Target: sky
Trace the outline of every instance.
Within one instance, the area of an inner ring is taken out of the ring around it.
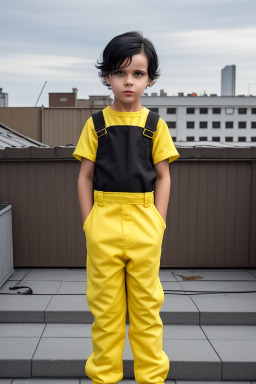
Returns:
[[[146,90],[149,94],[164,89],[168,96],[175,96],[180,92],[188,93],[195,92],[199,95],[215,93],[220,96],[221,70],[225,65],[236,64],[236,95],[256,94],[256,0],[131,0],[127,1],[115,0],[43,0],[0,0],[1,14],[0,59],[0,87],[4,93],[8,93],[9,107],[32,107],[36,105],[48,107],[49,92],[72,92],[72,88],[78,88],[78,99],[84,99],[92,95],[114,95],[101,82],[95,65],[107,43],[115,36],[125,32],[136,30],[142,32],[144,36],[152,41],[159,57],[161,75],[154,86]],[[42,93],[38,101],[39,94],[43,88]]]

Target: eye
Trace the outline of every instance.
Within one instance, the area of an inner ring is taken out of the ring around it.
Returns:
[[[144,73],[140,72],[141,71],[136,71],[135,74],[136,77],[140,77],[144,76]]]
[[[123,71],[122,70],[118,70],[113,73],[113,74],[118,76],[122,76],[123,75]]]

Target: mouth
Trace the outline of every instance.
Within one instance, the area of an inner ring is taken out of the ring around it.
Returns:
[[[127,94],[133,94],[135,92],[129,91],[125,91],[122,93]]]

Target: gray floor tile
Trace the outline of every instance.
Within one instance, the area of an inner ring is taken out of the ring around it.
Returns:
[[[0,309],[1,307],[0,316],[0,322],[29,322],[44,322],[44,311],[51,300],[52,296],[48,295],[36,296],[38,295],[25,295],[17,294],[15,295],[0,295]]]
[[[248,281],[254,281],[256,280],[256,276],[251,276],[253,275],[248,272],[243,270],[241,271],[226,271],[224,270],[214,271],[208,270],[210,271],[200,271],[197,273],[191,273],[191,271],[188,275],[184,273],[179,274],[181,275],[190,276],[196,275],[197,276],[201,276],[204,278],[201,280],[196,280],[199,281],[210,281],[208,280],[217,281],[241,281],[239,280]],[[177,280],[180,281],[184,281],[181,276],[176,276]]]
[[[59,379],[55,379],[37,378],[29,378],[27,379],[16,379],[11,383],[14,384],[80,384],[80,379],[63,379],[65,378]],[[88,384],[92,382],[88,380],[87,380]]]
[[[45,312],[45,318],[47,323],[93,323],[93,317],[89,310],[87,299],[85,295],[54,295],[52,299]]]
[[[26,288],[22,288],[13,290],[9,290],[9,287],[14,287],[16,284],[20,286],[24,286],[29,287],[33,290],[33,294],[56,294],[61,284],[61,281],[32,281],[24,280],[18,284],[18,281],[9,281],[9,280],[5,282],[5,283],[0,289],[0,293],[4,293],[5,292],[10,294],[17,295],[17,291],[24,292],[28,289]]]
[[[87,273],[85,268],[79,269],[45,269],[38,269],[35,268],[31,269],[26,277],[26,280],[37,281],[49,281],[53,280],[66,281],[80,281],[82,282],[87,280]]]
[[[177,380],[181,379],[186,380],[221,380],[221,361],[209,342],[206,340],[172,340],[172,343],[168,340],[163,340],[163,349],[169,358],[170,362],[170,369],[167,378]]]
[[[236,292],[240,291],[244,292],[245,291],[255,291],[255,296],[256,294],[256,280],[254,281],[218,281],[217,283],[214,281],[184,281],[179,283],[182,287],[183,289],[187,291],[191,290],[200,291],[219,291],[217,292],[225,291],[229,292],[236,291]],[[164,283],[167,284],[171,284],[169,283]]]
[[[175,380],[176,384],[251,384],[251,382],[249,381],[197,381],[199,380],[193,381]]]
[[[19,281],[26,276],[29,271],[29,268],[22,268],[20,269],[14,268],[14,272],[13,273],[8,279],[9,280],[17,280]]]
[[[23,337],[34,338],[40,338],[42,335],[46,326],[46,324],[42,323],[0,323],[0,336],[1,338],[6,337],[20,337],[25,338]]]
[[[0,384],[9,384],[13,383],[12,379],[0,379]]]
[[[219,355],[223,365],[222,370],[222,380],[254,380],[256,376],[256,345],[255,340],[216,340],[212,339],[211,343],[217,354]]]
[[[0,371],[2,377],[18,377],[31,377],[31,360],[38,343],[39,338],[21,338],[13,337],[15,338],[8,337],[10,338],[0,338],[0,346],[1,344],[0,353]]]
[[[64,281],[66,282],[61,282],[60,286],[58,290],[57,294],[70,294],[85,295],[87,291],[87,285],[86,281],[82,282],[68,282]]]
[[[202,325],[201,327],[202,329],[205,333],[208,339],[213,340],[213,339],[240,340],[252,340],[256,341],[256,325],[245,325],[247,326],[239,325]],[[256,354],[255,356],[255,361],[256,359]]]
[[[164,325],[163,330],[163,339],[170,340],[188,340],[192,339],[199,340],[206,340],[206,337],[200,326],[196,325]]]
[[[84,337],[91,337],[91,324],[47,324],[44,330],[42,337],[56,338],[57,337],[67,338]]]
[[[159,275],[161,282],[166,281],[171,281],[176,282],[176,280],[172,273],[169,269],[160,269],[159,274]]]
[[[178,292],[183,293],[183,288],[180,284],[179,282],[175,281],[172,282],[168,281],[161,281],[161,283],[164,291],[165,290],[169,290],[180,291]]]
[[[177,295],[169,294],[165,293],[164,300],[160,313],[162,320],[164,324],[189,324],[194,325],[199,324],[199,313],[198,309],[194,303],[189,296],[181,295]]]
[[[246,267],[245,270],[247,272],[255,278],[256,278],[256,268],[248,269],[250,268],[247,269]]]
[[[56,377],[83,377],[85,374],[84,368],[86,360],[92,352],[92,346],[91,339],[87,338],[41,338],[32,360],[32,376],[43,377],[41,376]]]
[[[203,325],[225,324],[242,325],[256,325],[256,293],[233,294],[229,293],[227,294],[196,295],[191,296],[191,298],[200,312],[200,324]]]

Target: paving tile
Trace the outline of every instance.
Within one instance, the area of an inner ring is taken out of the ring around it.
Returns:
[[[255,340],[218,340],[212,339],[211,343],[216,352],[220,357],[222,361],[222,380],[255,380],[256,376],[256,345]]]
[[[56,338],[57,337],[69,338],[82,337],[86,338],[87,337],[91,337],[91,324],[47,324],[44,330],[42,337]]]
[[[197,381],[199,380],[193,381],[175,380],[176,384],[249,384],[253,383],[249,381]]]
[[[57,294],[70,294],[85,295],[87,291],[87,285],[86,281],[82,282],[68,282],[64,281],[66,282],[61,282],[60,286],[58,290]]]
[[[238,340],[252,340],[256,341],[256,325],[245,325],[247,326],[239,325],[202,325],[201,327],[202,329],[205,333],[208,339],[212,340],[215,339]],[[256,354],[255,356],[255,361],[256,359]]]
[[[175,282],[176,280],[171,271],[169,270],[171,269],[160,269],[159,274],[159,275],[161,282],[166,281],[171,281]]]
[[[226,325],[230,324],[235,325],[256,325],[256,293],[233,294],[229,293],[227,294],[194,295],[190,297],[200,312],[200,324],[203,325]]]
[[[165,293],[164,302],[161,308],[160,313],[161,318],[164,324],[189,324],[194,325],[199,324],[199,313],[198,309],[194,303],[189,296],[181,295],[177,295],[169,294]]]
[[[81,377],[85,376],[85,369],[84,371],[85,362],[92,352],[92,346],[91,339],[87,338],[41,338],[32,360],[32,376],[41,377],[66,377],[64,378],[73,377]]]
[[[252,275],[252,276],[256,277],[256,268],[244,268],[244,271],[246,271]]]
[[[52,298],[52,296],[48,295],[44,295],[40,296],[36,295],[27,295],[18,294],[14,295],[0,295],[0,323],[5,322],[34,323],[32,322],[39,323],[45,321],[44,312]]]
[[[192,290],[199,291],[215,291],[213,292],[219,291],[217,292],[227,291],[232,293],[232,291],[243,291],[241,292],[248,291],[255,291],[255,296],[256,294],[256,280],[252,281],[218,281],[217,283],[214,281],[184,281],[179,283],[182,288],[186,291],[189,292],[189,290],[194,291]],[[169,285],[172,283],[165,283],[165,285]]]
[[[54,295],[52,299],[47,308],[45,312],[45,318],[47,323],[93,323],[94,319],[89,309],[86,296],[84,295]]]
[[[34,337],[40,338],[42,335],[46,326],[46,324],[42,323],[0,323],[0,338],[7,337],[21,337],[36,338]]]
[[[26,277],[26,280],[45,281],[57,280],[64,281],[74,281],[72,282],[80,281],[82,282],[87,280],[87,273],[85,268],[80,269],[58,269],[47,269],[49,268],[42,269],[38,269],[34,268],[29,271],[29,272]]]
[[[16,379],[11,383],[14,384],[80,384],[80,380],[79,378],[75,379],[66,379],[62,378],[57,379],[37,378],[30,378],[26,379]],[[86,379],[85,384],[91,384],[91,380]],[[1,384],[1,380],[0,383]]]
[[[164,291],[165,289],[170,290],[177,291],[183,294],[183,288],[180,284],[180,283],[175,280],[176,281],[169,282],[171,281],[161,281],[161,283]]]
[[[26,288],[22,288],[13,290],[9,290],[9,287],[14,287],[17,282],[17,285],[29,287],[33,290],[33,294],[56,294],[61,284],[61,281],[35,281],[23,280],[22,282],[16,281],[7,280],[4,285],[0,288],[0,293],[4,293],[5,292],[13,295],[17,295],[19,291],[23,293],[28,289]]]
[[[167,378],[177,380],[181,379],[186,380],[221,380],[221,361],[209,342],[206,340],[172,340],[172,343],[168,340],[163,340],[163,349],[167,355],[170,361],[170,369]]]
[[[12,379],[0,379],[0,384],[9,384],[13,383]]]
[[[39,338],[27,338],[8,337],[4,338],[0,338],[0,346],[1,344],[0,353],[0,371],[2,377],[31,377],[31,360],[38,343]]]
[[[200,271],[197,273],[192,273],[191,270],[188,274],[184,273],[180,273],[180,275],[191,276],[196,275],[201,276],[204,278],[201,280],[194,280],[197,281],[210,281],[208,280],[217,281],[241,281],[239,280],[248,281],[255,281],[256,279],[256,274],[254,278],[254,276],[248,272],[243,270],[237,271],[227,271],[223,270],[215,271],[210,270],[208,271]],[[184,281],[182,277],[176,275],[177,280],[180,281]]]
[[[8,279],[9,280],[17,280],[19,281],[25,277],[29,271],[29,268],[23,268],[17,269],[19,268],[14,268],[14,272],[13,273]]]
[[[163,330],[163,339],[170,340],[188,340],[192,339],[201,340],[206,340],[206,337],[200,326],[196,325],[164,325]]]

